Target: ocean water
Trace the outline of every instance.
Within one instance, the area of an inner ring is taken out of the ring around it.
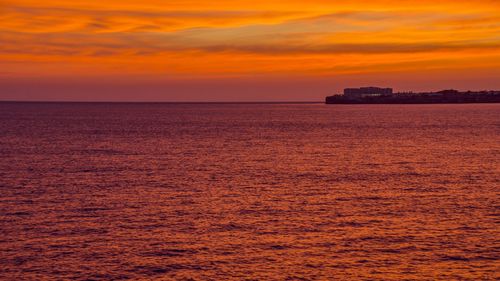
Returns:
[[[498,280],[500,276],[500,105],[343,105],[303,104],[130,104],[0,103],[0,280]]]

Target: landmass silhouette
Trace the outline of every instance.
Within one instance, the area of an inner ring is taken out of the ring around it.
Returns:
[[[360,88],[345,88],[343,95],[335,95],[326,97],[325,103],[328,104],[426,104],[449,103],[500,103],[500,91],[471,91],[461,92],[457,90],[444,90],[436,92],[421,92],[417,93],[411,92],[402,92],[394,93],[392,88],[366,87]]]

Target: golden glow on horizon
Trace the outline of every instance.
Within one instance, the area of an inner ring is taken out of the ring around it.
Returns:
[[[341,4],[326,0],[298,1],[208,1],[190,0],[166,1],[154,0],[136,1],[52,0],[42,1],[24,0],[4,1],[0,8],[0,77],[59,77],[85,75],[116,76],[150,75],[161,77],[217,77],[259,75],[283,75],[326,76],[339,74],[386,73],[401,71],[417,72],[424,76],[427,71],[474,69],[478,71],[498,70],[500,66],[500,2],[492,0],[474,1],[417,1],[367,0],[345,1]]]

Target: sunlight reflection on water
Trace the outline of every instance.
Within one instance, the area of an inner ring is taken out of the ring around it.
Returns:
[[[0,182],[2,193],[0,201],[0,279],[12,280],[74,279],[83,280],[136,279],[189,280],[321,280],[327,279],[442,280],[472,279],[491,280],[498,278],[498,199],[500,135],[500,105],[371,105],[349,106],[303,105],[254,105],[86,104],[34,104],[0,103]]]

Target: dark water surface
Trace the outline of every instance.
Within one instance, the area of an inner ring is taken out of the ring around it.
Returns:
[[[234,104],[46,104],[0,103],[0,280],[314,280],[494,280],[500,277],[500,105],[361,105],[357,106]]]

